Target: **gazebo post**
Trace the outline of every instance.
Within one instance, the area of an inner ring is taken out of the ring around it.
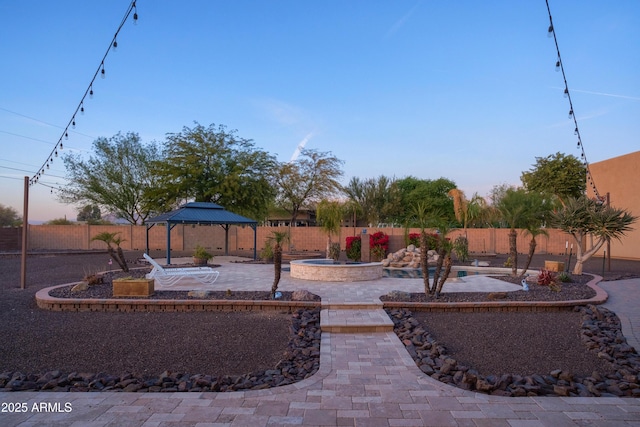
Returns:
[[[229,249],[229,224],[224,224],[223,227],[225,231],[225,253],[224,251],[225,256],[228,256],[229,254],[228,247]]]
[[[254,234],[254,250],[253,257],[254,261],[257,260],[257,225],[252,225],[251,227],[253,228]]]
[[[167,244],[167,251],[166,253],[167,265],[170,265],[170,259],[171,255],[170,252],[171,244],[171,240],[170,236],[171,228],[170,224],[167,220],[166,226],[167,230],[167,238],[166,236]]]

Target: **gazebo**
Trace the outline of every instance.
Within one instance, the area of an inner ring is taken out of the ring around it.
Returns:
[[[173,211],[162,214],[147,220],[146,237],[146,253],[149,254],[149,230],[157,224],[165,224],[167,229],[166,235],[167,237],[167,264],[170,264],[170,255],[171,241],[170,234],[172,228],[179,224],[206,225],[220,225],[225,231],[225,255],[228,255],[228,233],[230,225],[250,226],[254,232],[254,259],[257,259],[256,247],[257,241],[257,221],[242,216],[228,211],[218,204],[205,202],[191,202],[185,204]]]

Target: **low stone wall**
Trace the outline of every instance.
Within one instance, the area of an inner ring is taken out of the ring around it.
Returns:
[[[306,260],[291,261],[291,268],[290,273],[292,278],[317,281],[341,282],[365,281],[378,279],[383,276],[383,272],[382,263],[376,262],[372,263],[350,264],[334,264],[332,260],[313,260],[311,263]]]

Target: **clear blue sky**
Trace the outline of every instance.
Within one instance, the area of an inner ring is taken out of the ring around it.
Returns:
[[[439,1],[419,0],[284,1],[138,0],[139,24],[128,20],[118,38],[118,49],[105,60],[106,79],[96,79],[94,99],[85,102],[86,115],[77,117],[77,126],[65,143],[64,153],[74,149],[89,155],[94,138],[130,131],[139,133],[144,142],[163,141],[166,133],[182,131],[183,126],[223,124],[283,161],[289,160],[299,142],[308,137],[307,147],[330,152],[344,161],[345,183],[352,177],[413,176],[426,179],[449,178],[470,196],[475,192],[485,196],[495,184],[520,184],[520,175],[539,158],[558,152],[579,156],[561,74],[555,71],[556,52],[553,40],[547,37],[548,17],[545,0]],[[46,159],[82,97],[129,4],[129,0],[36,0],[31,2],[0,0],[0,203],[22,211],[23,177],[32,175]],[[640,150],[640,1],[549,0],[558,40],[587,158],[591,163]],[[30,187],[30,221],[45,220],[66,216],[75,220],[76,207],[58,203],[48,188],[40,185]],[[53,185],[64,183],[65,171],[59,158],[41,181]]]

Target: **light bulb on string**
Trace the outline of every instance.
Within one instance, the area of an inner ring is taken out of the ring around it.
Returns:
[[[60,150],[64,149],[63,148],[63,144],[64,143],[60,142],[59,147]]]
[[[557,60],[555,67],[556,72],[559,72],[561,68],[561,64],[560,60]]]
[[[84,115],[85,110],[84,109],[83,102],[81,102],[81,107],[80,109],[81,115]]]
[[[114,40],[112,45],[114,53],[116,51],[117,51],[118,44],[116,40]]]
[[[75,129],[76,127],[75,116],[72,120],[72,128]]]
[[[553,35],[554,30],[553,25],[550,25],[548,28],[548,34],[547,34],[550,39]]]
[[[581,144],[581,143],[579,140],[577,143],[577,148],[580,148]]]
[[[568,116],[570,119],[573,118],[573,114],[574,114],[572,109],[571,109],[568,114]]]
[[[574,131],[574,135],[578,135],[579,131],[577,127],[576,127]]]
[[[59,151],[55,150],[55,157],[58,157],[58,152]]]
[[[564,93],[564,97],[567,98],[569,94],[568,88],[566,87],[565,86]]]
[[[68,138],[68,132],[65,132],[65,140],[68,140],[69,136]]]
[[[90,87],[89,95],[91,99],[93,99],[94,91],[93,93],[92,84]]]
[[[105,79],[106,75],[104,65],[104,63],[102,63],[102,67],[100,72],[101,74],[101,78],[104,79]]]

